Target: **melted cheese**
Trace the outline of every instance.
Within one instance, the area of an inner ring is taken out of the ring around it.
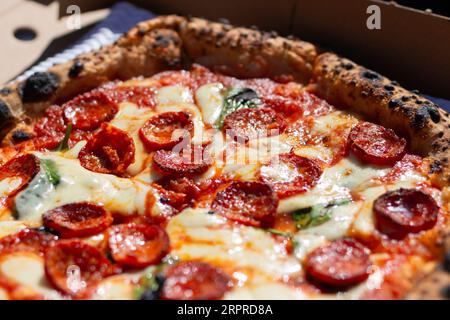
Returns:
[[[29,192],[29,188],[21,192],[16,198],[16,207],[20,208],[19,214],[21,219],[29,221],[40,222],[43,214],[47,211],[66,204],[85,201],[100,204],[110,211],[126,215],[130,215],[136,213],[141,214],[145,214],[147,209],[146,206],[147,196],[156,196],[157,192],[148,185],[137,180],[121,178],[112,175],[95,173],[85,169],[79,163],[78,159],[66,158],[56,153],[47,154],[36,153],[37,156],[43,159],[50,159],[54,161],[56,169],[61,177],[60,183],[56,186],[52,186],[42,192]],[[168,213],[169,207],[157,201],[152,210],[156,210],[160,214]],[[20,196],[28,192],[25,199]],[[33,180],[29,185],[33,185]],[[39,178],[38,174],[35,179]]]
[[[26,228],[27,228],[28,225],[19,221],[0,221],[0,238],[16,233]]]
[[[192,95],[189,89],[180,85],[175,85],[171,86],[168,86],[160,88],[157,93],[157,97],[158,105],[185,103],[192,103],[193,101]]]
[[[4,179],[0,181],[0,198],[8,196],[9,194],[15,190],[21,185],[22,181],[22,179],[18,177],[10,177]]]
[[[223,92],[224,88],[221,83],[212,83],[201,86],[196,92],[195,98],[198,105],[202,113],[204,122],[209,124],[213,126],[218,119],[222,110],[223,96]]]
[[[262,163],[267,163],[279,155],[285,153],[289,153],[292,148],[292,146],[285,141],[285,136],[279,135],[281,136],[266,137],[251,141],[247,144],[242,144],[227,140],[223,148],[226,152],[225,156],[221,153],[218,155],[225,157],[222,169],[222,173],[230,177],[245,180],[254,180],[258,178],[260,168]],[[275,175],[283,174],[282,172],[273,171]],[[285,172],[285,175],[289,175],[289,172]]]
[[[101,300],[130,300],[134,299],[134,293],[140,274],[136,274],[132,275],[128,274],[123,274],[115,276],[109,277],[101,281],[96,287],[90,299]]]
[[[1,288],[0,289],[0,301],[5,300],[9,300],[9,296],[6,290],[5,290]]]
[[[125,131],[133,140],[135,148],[135,157],[134,161],[127,169],[128,173],[133,176],[144,170],[148,156],[144,146],[139,136],[139,130],[144,125],[147,120],[156,114],[151,108],[140,108],[134,104],[130,103],[122,103],[118,112],[115,117],[110,123],[113,126]]]
[[[43,258],[33,253],[27,252],[16,252],[11,254],[3,255],[0,259],[0,274],[9,280],[24,287],[24,291],[32,293],[30,294],[37,293],[43,295],[45,299],[57,299],[61,298],[60,294],[52,288],[46,279],[45,275]]]
[[[170,220],[167,229],[173,249],[171,254],[181,259],[204,259],[224,266],[224,268],[231,267],[235,272],[239,270],[250,270],[251,274],[245,279],[241,279],[242,283],[257,281],[261,279],[281,279],[286,276],[296,274],[301,271],[301,266],[298,260],[286,254],[284,246],[275,240],[268,232],[255,228],[243,226],[229,226],[225,218],[215,215],[209,215],[206,209],[187,209]]]

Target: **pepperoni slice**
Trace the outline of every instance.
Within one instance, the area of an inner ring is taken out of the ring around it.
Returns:
[[[182,262],[172,267],[167,271],[161,294],[162,299],[174,300],[216,300],[222,298],[225,293],[230,289],[231,280],[223,271],[206,263],[200,262]]]
[[[305,192],[315,185],[321,176],[322,170],[320,166],[315,161],[302,157],[298,156],[293,153],[289,153],[287,154],[281,154],[277,159],[272,161],[269,165],[261,167],[260,174],[262,181],[270,185],[277,194],[279,198],[283,198]]]
[[[113,87],[105,92],[111,100],[118,104],[125,102],[129,102],[134,104],[140,107],[146,107],[153,108],[156,104],[156,92],[154,88],[139,86],[121,86],[117,87]]]
[[[20,178],[21,181],[14,191],[9,194],[11,196],[24,188],[34,177],[38,173],[40,169],[39,161],[34,155],[30,154],[26,154],[14,158],[10,160],[0,168],[0,181],[7,178]]]
[[[112,215],[101,206],[85,202],[78,203],[74,203],[62,206],[47,212],[43,215],[43,224],[47,227],[58,232],[62,238],[85,237],[97,234],[111,225],[113,221]]]
[[[96,248],[79,240],[64,240],[56,243],[55,245],[48,248],[45,254],[45,272],[48,280],[55,288],[69,295],[77,296],[90,286],[96,284],[105,277],[113,274],[113,267],[107,258]]]
[[[103,123],[100,130],[90,139],[80,152],[78,157],[82,166],[87,169],[94,172],[119,175],[125,172],[128,166],[134,161],[135,149],[134,143],[131,137],[125,132],[110,125]]]
[[[103,91],[93,91],[81,95],[70,101],[63,106],[64,110],[64,116],[67,122],[71,123],[75,129],[88,130],[92,130],[96,129],[104,122],[112,119],[118,111],[118,105],[111,100]]]
[[[404,155],[406,151],[406,140],[397,136],[393,130],[368,122],[361,122],[352,128],[349,137],[351,151],[360,159],[365,162],[378,165],[387,165],[392,164],[401,159]]]
[[[165,175],[187,175],[191,176],[196,174],[200,174],[206,172],[212,163],[210,156],[207,151],[200,146],[193,146],[193,147],[185,149],[178,153],[173,151],[165,150],[158,150],[153,157],[153,164],[159,172]]]
[[[34,127],[35,132],[39,136],[57,136],[59,137],[63,135],[66,129],[66,125],[64,121],[63,112],[63,108],[58,105],[52,105],[45,110],[44,116],[39,119],[36,123]]]
[[[285,126],[284,120],[271,108],[243,108],[245,109],[240,109],[226,116],[223,127],[226,133],[235,140],[241,142],[245,142],[258,137],[259,136],[271,136],[279,134],[284,130]]]
[[[140,130],[139,133],[141,139],[145,145],[149,150],[166,149],[170,149],[182,141],[184,136],[188,133],[192,136],[193,134],[193,124],[188,114],[184,112],[167,112],[155,116],[149,119]]]
[[[182,177],[180,178],[172,179],[168,179],[168,181],[163,181],[163,185],[169,190],[178,193],[185,194],[188,199],[194,199],[198,197],[201,193],[201,189],[195,182],[195,181],[186,177]]]
[[[369,254],[369,249],[357,241],[350,239],[338,239],[327,245],[322,246],[314,250],[306,257],[305,270],[312,279],[326,285],[343,287],[354,285],[363,281],[368,278],[371,264]]]
[[[278,204],[278,200],[270,187],[266,184],[259,182],[250,182],[236,181],[231,183],[228,187],[218,192],[215,197],[212,204],[212,210],[217,213],[223,215],[228,219],[246,225],[257,227],[269,227],[273,225],[276,211]]]
[[[184,193],[179,192],[168,189],[166,189],[160,185],[155,183],[152,183],[152,187],[156,190],[160,197],[159,196],[159,201],[160,203],[169,205],[178,210],[180,210],[185,207],[189,199],[187,195]]]
[[[439,207],[431,196],[417,189],[402,189],[386,192],[374,201],[373,209],[376,217],[376,226],[379,231],[387,235],[391,238],[400,239],[411,233],[417,233],[431,228],[436,224]]]
[[[109,232],[109,247],[114,261],[123,266],[130,267],[141,268],[159,263],[164,256],[169,252],[169,238],[164,229],[156,225],[123,224],[112,227]]]
[[[6,253],[20,251],[29,251],[34,252],[39,254],[43,254],[47,247],[48,247],[55,243],[58,237],[32,229],[26,229],[21,230],[17,233],[9,235],[0,239],[0,253]]]

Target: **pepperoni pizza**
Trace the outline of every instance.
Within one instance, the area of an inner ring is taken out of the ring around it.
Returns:
[[[448,273],[440,265],[449,247],[449,115],[418,94],[407,91],[394,82],[332,53],[322,53],[312,44],[272,34],[198,19],[167,16],[139,24],[115,44],[1,89],[0,100],[2,143],[0,154],[0,299],[365,299],[438,298],[450,283]]]

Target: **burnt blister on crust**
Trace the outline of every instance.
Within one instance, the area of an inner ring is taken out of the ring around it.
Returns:
[[[437,160],[435,160],[430,164],[430,168],[429,173],[431,174],[440,173],[442,170],[442,165],[441,161]]]
[[[381,78],[380,74],[377,73],[373,71],[369,70],[364,70],[361,72],[361,76],[369,80],[380,80]]]
[[[59,78],[56,74],[49,72],[37,72],[24,81],[20,88],[20,92],[22,99],[24,103],[34,102],[38,102],[43,101],[47,99],[55,92],[58,87],[59,83]]]
[[[13,91],[12,89],[8,88],[3,88],[1,89],[0,90],[0,95],[2,96],[6,96],[12,93]]]
[[[2,126],[2,127],[7,123],[8,123],[12,120],[13,116],[11,112],[9,107],[4,101],[0,100],[0,126]]]
[[[81,61],[77,60],[75,60],[73,64],[69,70],[68,75],[70,78],[74,78],[78,77],[83,70],[84,69],[84,65]]]
[[[426,106],[427,109],[432,121],[435,123],[439,123],[441,119],[441,117],[438,108],[435,106]]]
[[[165,63],[168,67],[174,67],[180,65],[181,61],[181,52],[180,54],[181,40],[178,34],[172,30],[166,29],[156,29],[149,33],[151,40],[150,45],[151,53],[154,57],[159,59]]]
[[[20,129],[16,129],[12,134],[12,139],[15,143],[19,143],[30,139],[34,136],[32,134]]]
[[[421,108],[417,109],[412,117],[411,121],[411,125],[412,125],[414,129],[419,130],[425,127],[426,124],[430,116],[426,107],[419,107]]]

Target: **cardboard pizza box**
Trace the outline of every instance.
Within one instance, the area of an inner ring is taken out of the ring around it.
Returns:
[[[274,30],[284,35],[293,34],[305,40],[314,42],[325,48],[339,53],[400,82],[404,86],[410,89],[418,89],[424,93],[438,97],[450,99],[450,43],[449,39],[450,27],[449,18],[430,13],[404,7],[392,2],[373,0],[348,0],[344,1],[328,0],[232,0],[222,1],[200,0],[131,0],[130,2],[159,14],[189,14],[211,19],[226,18],[233,24],[250,26],[255,25],[264,30]],[[20,0],[1,0],[0,5],[0,39],[2,46],[0,53],[1,68],[0,81],[6,82],[40,59],[51,53],[71,44],[83,30],[75,31],[67,28],[68,8],[75,5],[81,9],[82,25],[87,26],[99,20],[107,14],[107,8],[115,2],[111,0],[61,0],[57,1],[47,0],[32,1]],[[13,31],[25,26],[38,29],[38,36],[35,40],[26,42],[14,39]]]

